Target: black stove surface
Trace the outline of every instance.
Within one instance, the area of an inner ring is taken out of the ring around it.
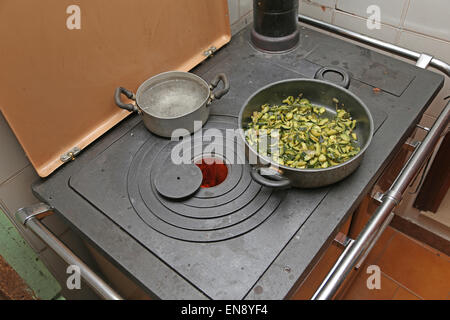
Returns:
[[[155,177],[171,163],[171,151],[179,143],[152,135],[141,122],[124,135],[70,178],[70,187],[113,220],[166,263],[210,297],[216,299],[243,298],[266,269],[326,195],[328,188],[309,190],[294,189],[288,190],[275,190],[261,186],[250,178],[250,164],[238,164],[246,161],[236,161],[240,156],[235,140],[225,142],[221,153],[220,144],[214,145],[214,141],[208,134],[208,129],[218,129],[222,131],[222,136],[226,137],[225,130],[238,127],[236,117],[214,115],[203,129],[203,149],[214,149],[215,155],[227,160],[227,150],[235,150],[234,161],[228,163],[228,175],[224,182],[212,188],[200,188],[198,192],[182,201],[169,199],[159,194],[155,187]],[[378,114],[376,128],[379,126],[384,114]]]
[[[223,183],[211,188],[202,188],[193,196],[181,201],[166,199],[155,190],[154,176],[170,162],[170,151],[177,142],[157,137],[148,132],[143,124],[139,123],[77,173],[70,178],[70,186],[91,203],[112,219],[155,254],[210,297],[216,299],[243,298],[257,280],[326,194],[327,189],[278,191],[263,187],[251,180],[249,164],[228,164],[228,175]],[[228,116],[213,116],[204,128],[228,129],[236,127],[236,119]]]
[[[34,185],[35,193],[45,201],[52,205],[119,265],[160,297],[198,297],[197,292],[214,299],[271,298],[284,297],[323,245],[374,181],[394,149],[442,83],[440,77],[396,60],[302,27],[300,45],[294,50],[285,54],[269,55],[257,51],[249,44],[248,30],[233,37],[231,43],[192,71],[209,81],[218,73],[224,72],[230,80],[230,92],[210,106],[211,116],[204,129],[224,130],[237,127],[237,116],[245,100],[255,91],[263,86],[276,81],[293,78],[312,78],[320,67],[329,65],[338,66],[349,71],[351,78],[350,90],[360,97],[370,109],[375,122],[375,136],[359,169],[349,177],[336,185],[318,189],[294,189],[278,191],[262,187],[250,179],[248,164],[239,165],[229,164],[227,179],[217,187],[202,189],[184,200],[170,200],[160,195],[156,190],[154,181],[157,174],[166,168],[174,142],[152,135],[137,118],[128,119],[47,180]],[[433,88],[425,89],[420,81],[427,81]],[[141,266],[137,261],[151,261]],[[251,290],[259,283],[259,291]]]
[[[181,200],[166,198],[158,192],[155,181],[158,174],[170,167],[172,149],[179,144],[166,139],[158,138],[148,132],[144,125],[140,124],[116,142],[87,166],[71,178],[70,185],[87,199],[106,213],[116,219],[124,215],[123,228],[129,224],[129,215],[136,215],[148,226],[162,234],[171,238],[190,242],[211,243],[230,239],[244,234],[254,229],[267,219],[276,211],[284,197],[285,193],[262,187],[251,179],[249,165],[236,163],[245,163],[245,159],[231,161],[227,157],[226,150],[219,151],[220,143],[211,143],[207,131],[202,136],[203,149],[215,147],[214,155],[227,161],[228,174],[225,180],[219,185],[209,188],[199,188],[196,193]],[[205,128],[222,129],[224,138],[226,134],[225,129],[234,128],[234,118],[215,116]],[[234,150],[234,157],[240,157],[235,147],[229,143],[223,149]],[[202,155],[207,155],[206,150],[202,150]],[[194,143],[200,139],[192,139]],[[193,150],[193,144],[188,144]]]

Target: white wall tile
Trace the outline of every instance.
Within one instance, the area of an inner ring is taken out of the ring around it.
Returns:
[[[405,29],[414,31],[439,38],[445,40],[450,41],[450,0],[410,0],[409,8],[408,8],[404,25]]]
[[[18,142],[15,136],[1,113],[0,114],[0,184],[2,183],[19,171],[25,168],[29,163],[22,148]]]
[[[367,23],[366,19],[349,14],[344,12],[336,11],[334,17],[334,24],[341,27],[363,34],[385,41],[392,43],[395,43],[398,35],[399,30],[389,25],[381,24],[381,29],[374,29],[372,30],[367,28]]]
[[[253,10],[253,0],[236,0],[236,2],[239,2],[239,13],[240,17],[242,17],[248,13]]]
[[[251,11],[242,17],[235,23],[232,25],[231,26],[231,34],[233,35],[237,33],[247,26],[253,22],[253,12]]]
[[[447,62],[450,63],[450,42],[441,40],[418,34],[413,32],[407,31],[403,31],[400,35],[399,41],[399,45],[421,53],[424,52],[430,54]]]
[[[238,21],[240,17],[239,14],[239,0],[228,0],[228,7],[229,13],[230,25],[232,25]]]
[[[303,0],[307,2],[316,4],[320,6],[324,6],[330,8],[335,8],[336,2],[336,0]],[[301,3],[301,0],[300,1]]]
[[[334,10],[327,7],[323,7],[317,4],[312,3],[304,0],[305,1],[300,1],[299,8],[299,13],[303,15],[307,16],[323,21],[330,23],[332,22],[333,11]]]
[[[380,7],[381,11],[381,16],[380,18],[382,23],[389,24],[393,26],[400,26],[401,22],[402,13],[407,0],[337,0],[337,9],[347,12],[366,18],[368,18],[367,9],[370,5],[376,5]]]
[[[7,181],[0,185],[0,198],[8,210],[9,212],[13,213],[19,209],[19,208],[29,206],[38,202],[39,202],[32,193],[31,188],[32,183],[39,179],[39,178],[32,166],[28,166],[16,175]]]

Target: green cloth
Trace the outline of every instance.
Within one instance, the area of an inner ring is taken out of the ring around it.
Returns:
[[[59,284],[36,254],[23,238],[7,216],[0,209],[0,254],[19,275],[34,292],[37,298],[46,300],[49,299],[58,298],[61,288]]]

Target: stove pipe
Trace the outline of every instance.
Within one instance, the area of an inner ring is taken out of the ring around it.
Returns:
[[[251,35],[251,43],[258,49],[269,53],[283,52],[293,48],[299,42],[298,17],[298,10],[299,0],[253,0],[253,16],[254,20]]]

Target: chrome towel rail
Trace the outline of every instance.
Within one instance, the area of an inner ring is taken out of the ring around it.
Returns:
[[[53,214],[52,208],[46,204],[40,203],[33,206],[19,209],[15,215],[17,221],[36,234],[47,246],[53,250],[66,262],[70,265],[77,265],[80,269],[80,275],[93,290],[103,298],[107,300],[122,300],[122,297],[118,294],[105,282],[97,275],[54,235],[38,220],[50,215]]]
[[[356,264],[361,265],[367,254],[373,246],[378,237],[388,225],[393,216],[392,211],[399,203],[402,199],[403,195],[409,184],[428,158],[442,135],[446,131],[450,117],[450,101],[446,106],[439,116],[423,141],[415,150],[388,191],[383,196],[380,205],[364,228],[356,239],[350,243],[326,277],[312,298],[312,300],[323,300],[332,299],[348,274]]]
[[[450,77],[450,65],[449,65],[443,61],[423,53],[422,54],[405,48],[363,35],[359,33],[337,26],[303,15],[298,15],[299,21],[340,35],[348,37],[373,46],[387,51],[416,61],[418,66],[422,68],[427,68],[429,65],[438,69]]]
[[[427,130],[428,134],[422,143],[418,143],[412,155],[386,194],[382,196],[380,205],[355,241],[349,241],[346,248],[328,274],[312,298],[314,300],[321,300],[332,299],[347,275],[354,266],[359,267],[363,262],[379,237],[394,217],[393,209],[399,204],[407,187],[432,152],[440,137],[447,127],[450,114],[450,101],[441,113],[432,128]],[[434,67],[450,77],[450,65],[425,53],[421,53],[376,39],[303,15],[298,15],[299,21],[318,28],[353,39],[415,61],[417,67],[425,69],[429,66]]]

